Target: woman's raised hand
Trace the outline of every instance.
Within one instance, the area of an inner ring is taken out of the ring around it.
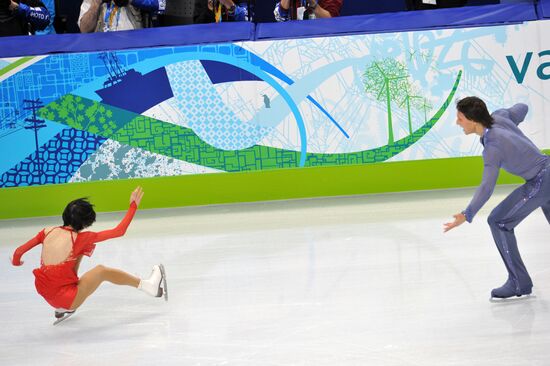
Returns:
[[[132,193],[130,199],[130,203],[135,202],[138,207],[140,203],[144,193],[142,188],[139,185]]]

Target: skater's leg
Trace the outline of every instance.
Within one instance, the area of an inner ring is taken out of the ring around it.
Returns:
[[[508,272],[508,279],[502,287],[492,290],[491,297],[507,297],[531,293],[532,281],[522,260],[518,249],[515,235],[513,229],[509,230],[499,226],[497,222],[497,218],[490,216],[489,223],[494,240]]]
[[[120,270],[106,267],[102,265],[99,265],[94,268],[83,275],[80,279],[78,286],[78,291],[70,310],[74,310],[81,306],[84,302],[99,286],[102,282],[107,281],[114,284],[131,286],[137,288],[140,282],[140,279]]]
[[[489,216],[488,221],[494,240],[503,260],[508,272],[508,281],[500,288],[492,290],[492,297],[502,297],[519,296],[523,294],[530,294],[532,286],[532,281],[522,260],[518,249],[514,229],[519,223],[533,211],[545,203],[550,192],[550,177],[542,175],[530,181],[518,188],[513,192],[494,209]]]

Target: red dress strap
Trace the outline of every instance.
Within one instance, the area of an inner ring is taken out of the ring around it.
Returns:
[[[56,229],[59,228],[63,228],[60,226],[56,227],[54,227],[50,229],[46,234],[45,229],[44,230],[44,238],[45,238]]]
[[[65,226],[60,226],[56,228],[59,228],[63,230],[68,231],[69,231],[71,236],[71,239],[73,247],[74,247],[75,243],[75,238],[73,237],[73,233],[76,233],[77,236],[79,234],[77,233],[71,228],[69,228]],[[55,229],[55,228],[46,234],[47,235]]]

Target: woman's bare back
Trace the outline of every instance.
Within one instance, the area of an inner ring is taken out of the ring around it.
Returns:
[[[53,265],[63,263],[72,255],[73,247],[73,243],[76,238],[77,234],[72,231],[57,227],[53,227],[44,229],[46,236],[43,243],[41,258],[44,265]]]

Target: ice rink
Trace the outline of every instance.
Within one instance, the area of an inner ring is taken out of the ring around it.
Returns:
[[[8,262],[13,250],[46,226],[61,225],[60,217],[0,221],[0,365],[80,365],[230,365],[247,366],[290,365],[433,366],[452,365],[550,365],[550,226],[539,209],[516,229],[520,250],[534,282],[534,297],[497,303],[489,302],[490,289],[502,285],[507,276],[485,220],[490,211],[514,186],[500,187],[474,221],[444,234],[442,225],[467,206],[473,189],[377,195],[139,211],[125,237],[98,244],[92,259],[84,258],[80,273],[100,263],[146,277],[152,265],[161,261],[167,269],[169,302],[149,297],[136,289],[105,284],[68,321],[53,327],[53,309],[35,292],[32,271],[39,263],[39,247],[24,255],[24,267],[12,267]],[[99,214],[92,230],[97,231],[115,226],[124,213]]]

